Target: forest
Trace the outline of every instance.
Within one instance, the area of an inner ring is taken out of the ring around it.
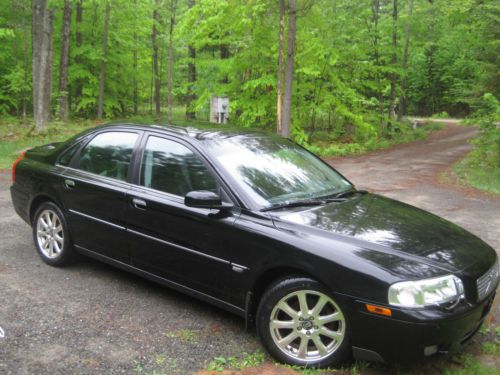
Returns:
[[[483,139],[476,142],[486,149],[486,155],[496,169],[500,138],[497,124],[499,110],[500,2],[493,0],[83,0],[0,0],[0,118],[15,119],[21,124],[33,124],[35,133],[43,132],[50,120],[69,124],[84,119],[100,120],[146,117],[152,121],[203,123],[209,119],[210,97],[224,96],[230,99],[229,124],[239,128],[257,128],[280,133],[323,155],[353,151],[412,133],[406,116],[460,117],[481,118]]]

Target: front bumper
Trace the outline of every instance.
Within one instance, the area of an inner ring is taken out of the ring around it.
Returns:
[[[415,362],[437,354],[444,354],[459,351],[464,343],[470,339],[479,329],[483,321],[490,311],[495,295],[495,291],[483,301],[472,307],[465,302],[453,312],[435,309],[434,311],[424,311],[392,310],[396,313],[391,317],[385,317],[367,312],[363,301],[359,301],[349,304],[353,310],[350,315],[351,337],[354,357],[362,360],[392,362]]]

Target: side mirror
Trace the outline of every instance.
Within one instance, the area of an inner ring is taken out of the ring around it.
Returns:
[[[234,206],[232,204],[223,202],[219,195],[213,192],[209,191],[199,190],[201,191],[192,191],[186,194],[184,200],[184,204],[189,207],[201,208],[212,209],[219,209],[219,210],[232,208]]]

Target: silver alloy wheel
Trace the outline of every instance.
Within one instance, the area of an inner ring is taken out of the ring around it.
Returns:
[[[285,354],[294,359],[302,360],[306,363],[319,361],[329,356],[339,348],[346,334],[346,325],[344,316],[338,305],[329,297],[321,292],[310,290],[300,290],[289,294],[284,297],[276,304],[271,313],[269,327],[272,338],[276,346]]]
[[[64,246],[64,234],[61,221],[56,212],[46,208],[39,216],[36,224],[37,236],[37,242],[42,253],[48,258],[53,259],[59,256]]]

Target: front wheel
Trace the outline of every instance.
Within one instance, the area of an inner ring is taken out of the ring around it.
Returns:
[[[34,216],[33,229],[33,235],[35,244],[37,251],[44,262],[53,266],[63,266],[72,262],[75,256],[66,222],[63,214],[57,205],[51,202],[44,202],[38,208]]]
[[[340,364],[350,353],[349,333],[345,316],[341,308],[324,286],[315,280],[300,277],[283,279],[270,286],[264,294],[260,302],[257,314],[257,329],[264,345],[270,353],[279,361],[294,365],[313,367],[323,367]]]

